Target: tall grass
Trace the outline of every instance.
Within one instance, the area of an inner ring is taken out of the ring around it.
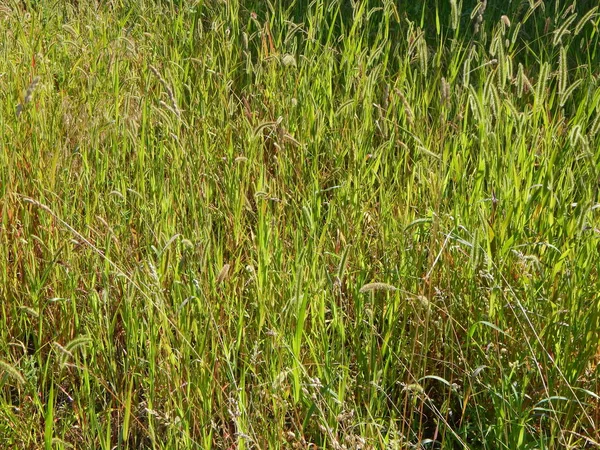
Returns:
[[[600,279],[600,86],[600,9],[586,2],[501,2],[438,0],[434,2],[352,1],[228,1],[52,2],[41,0],[0,5],[0,217],[0,447],[5,448],[393,448],[580,448],[600,446]]]

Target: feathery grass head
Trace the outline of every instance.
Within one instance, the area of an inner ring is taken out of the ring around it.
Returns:
[[[227,263],[223,265],[223,266],[219,272],[216,279],[216,284],[220,284],[222,283],[228,278],[230,269],[230,264]]]
[[[393,292],[399,290],[394,286],[386,283],[380,282],[375,282],[366,284],[360,288],[359,292],[362,293],[375,292],[379,291],[388,292]]]
[[[17,105],[16,110],[16,114],[18,118],[22,112],[27,105],[32,102],[34,93],[38,85],[40,80],[40,76],[35,76],[32,80],[28,87],[26,91],[22,102]]]

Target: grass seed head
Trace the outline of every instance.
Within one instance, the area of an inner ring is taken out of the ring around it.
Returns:
[[[230,268],[230,263],[229,265],[228,263],[223,265],[223,266],[218,274],[216,281],[217,284],[220,284],[225,281],[228,277]]]
[[[40,81],[40,77],[36,76],[32,80],[27,89],[22,103],[17,106],[16,111],[17,116],[20,116],[26,105],[28,105],[33,99],[33,95]]]
[[[447,105],[450,103],[450,98],[451,94],[450,89],[451,89],[449,84],[446,80],[444,76],[441,79],[441,96],[442,104]]]
[[[394,292],[399,289],[394,286],[386,283],[380,282],[374,282],[363,285],[359,291],[361,293],[380,291]]]
[[[24,377],[21,375],[20,371],[10,364],[4,361],[0,360],[0,373],[4,372],[4,373],[10,377],[19,384],[24,385],[25,381]]]
[[[160,102],[161,106],[165,107],[178,117],[182,116],[181,115],[181,111],[178,106],[174,93],[171,87],[156,68],[152,65],[148,65],[151,71],[158,79],[167,93],[167,95],[171,104],[170,106],[161,100]]]

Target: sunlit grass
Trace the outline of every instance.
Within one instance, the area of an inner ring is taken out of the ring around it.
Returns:
[[[531,448],[591,448],[599,445],[600,268],[600,10],[580,2],[487,2],[450,0],[400,6],[394,1],[239,2],[229,1],[52,2],[41,0],[0,6],[0,300],[0,448],[311,448]]]

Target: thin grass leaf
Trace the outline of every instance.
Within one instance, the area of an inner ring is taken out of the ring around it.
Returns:
[[[423,380],[433,380],[438,381],[450,388],[453,386],[450,382],[443,378],[435,375],[426,375],[416,381],[421,384]]]

